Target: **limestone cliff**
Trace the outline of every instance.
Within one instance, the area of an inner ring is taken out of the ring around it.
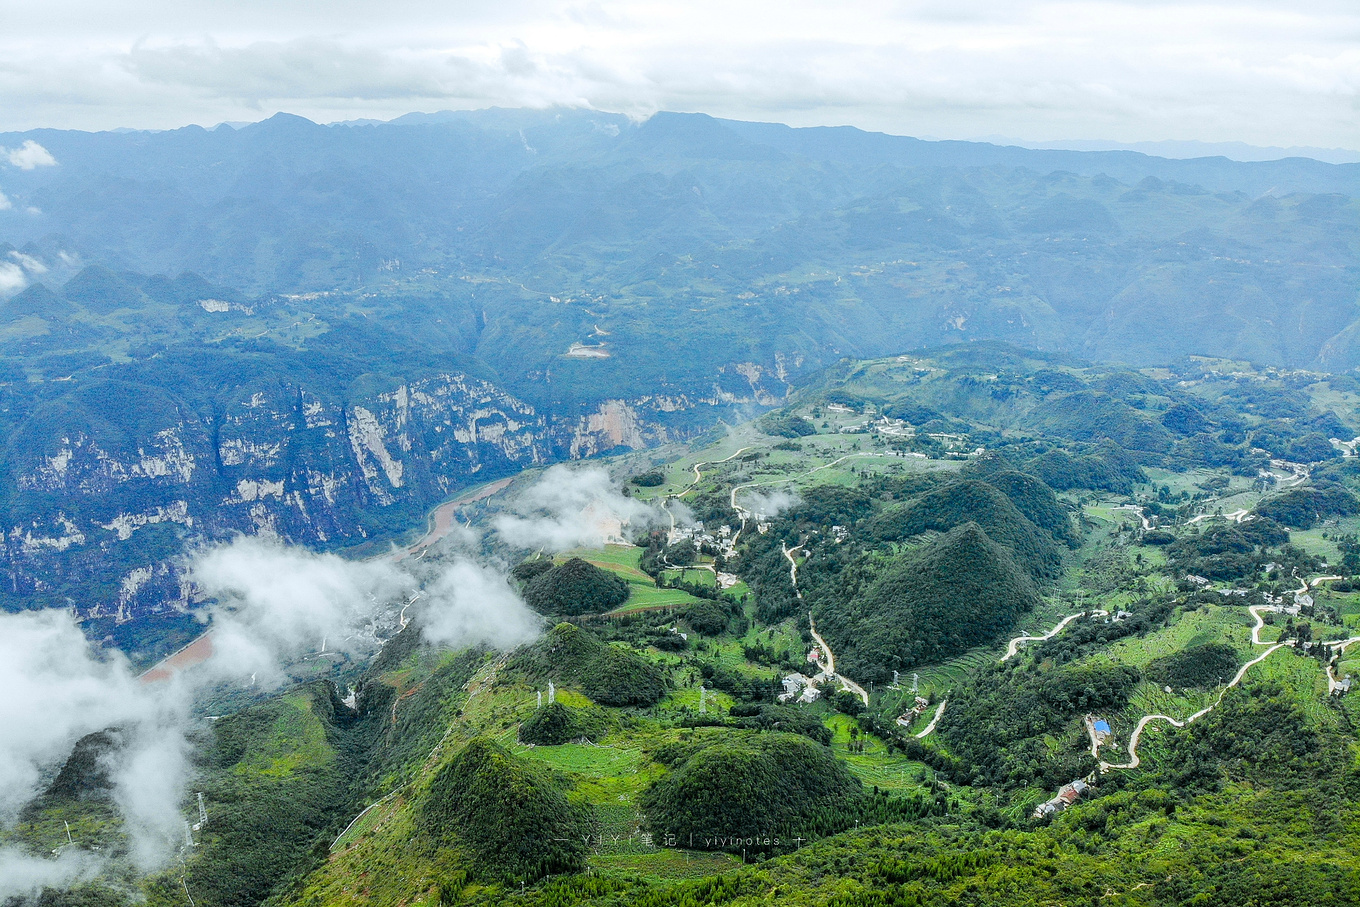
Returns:
[[[342,546],[396,534],[417,524],[425,510],[466,486],[540,464],[650,446],[703,429],[725,407],[773,400],[749,369],[742,372],[748,394],[722,390],[705,397],[670,396],[604,400],[586,411],[547,414],[491,383],[459,374],[441,374],[356,400],[325,400],[304,387],[280,381],[242,388],[208,406],[178,405],[162,423],[111,433],[92,421],[86,428],[68,426],[16,461],[17,495],[4,530],[5,603],[6,607],[69,606],[83,616],[135,620],[140,614],[189,605],[190,591],[179,564],[186,545],[236,532],[270,535],[318,547]]]

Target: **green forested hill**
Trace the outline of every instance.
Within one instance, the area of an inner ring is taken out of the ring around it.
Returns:
[[[1360,473],[1343,437],[1320,447],[1304,438],[1357,422],[1360,388],[1344,378],[1193,359],[1172,370],[1131,371],[966,347],[925,355],[843,365],[777,413],[696,445],[609,463],[638,503],[703,513],[703,526],[641,531],[636,546],[574,551],[593,590],[624,580],[643,607],[582,611],[513,652],[451,651],[424,638],[419,616],[353,677],[354,699],[322,681],[288,688],[200,726],[194,787],[182,806],[193,817],[202,789],[209,820],[161,871],[138,874],[107,782],[124,740],[116,729],[86,738],[1,843],[41,856],[63,844],[109,857],[99,878],[68,893],[50,889],[19,905],[248,905],[279,907],[498,905],[877,907],[884,905],[1350,905],[1360,900],[1360,714],[1342,679],[1360,676],[1360,516],[1352,511]],[[1099,393],[1123,401],[1123,420],[1164,430],[1171,443],[1128,451],[1051,416],[1064,398]],[[561,569],[552,559],[507,549],[495,552],[527,587]]]
[[[892,670],[941,661],[995,637],[1040,602],[1035,586],[1010,552],[993,540],[977,523],[967,522],[913,550],[872,569],[869,579],[841,600],[821,609],[823,631],[841,655],[848,673],[881,681],[890,678]]]

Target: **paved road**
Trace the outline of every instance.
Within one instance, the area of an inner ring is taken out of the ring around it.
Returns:
[[[835,679],[841,683],[843,689],[847,689],[856,694],[867,707],[869,703],[869,695],[861,686],[843,675],[837,674],[835,670],[834,654],[829,646],[816,630],[815,623],[811,613],[809,612],[810,631],[813,638],[819,646],[825,657],[825,663],[820,665],[823,669],[822,673],[829,679]]]
[[[804,547],[801,544],[792,549],[788,548],[786,544],[781,541],[781,545],[784,555],[790,564],[790,574],[791,582],[797,598],[801,601],[802,597],[801,592],[798,588],[797,583],[797,569],[798,565],[793,553]]]
[[[924,738],[934,731],[945,710],[948,699],[942,699],[934,715],[926,727],[914,736],[919,739]]]
[[[1151,529],[1151,524],[1144,512],[1143,506],[1127,504],[1125,505],[1120,505],[1114,508],[1116,510],[1126,510],[1134,512],[1136,516],[1140,519],[1142,527],[1145,531]]]
[[[1342,685],[1342,680],[1336,676],[1334,670],[1335,664],[1350,645],[1360,641],[1360,636],[1354,636],[1347,639],[1323,644],[1335,651],[1325,667],[1328,679],[1328,689],[1329,695]]]
[[[1058,634],[1067,624],[1076,619],[1086,615],[1095,616],[1107,616],[1109,612],[1102,610],[1090,610],[1081,612],[1067,616],[1048,632],[1040,636],[1021,636],[1010,640],[1007,651],[1001,660],[1003,663],[1018,654],[1020,645],[1026,642],[1047,640]]]
[[[1136,769],[1140,763],[1137,748],[1143,730],[1152,721],[1163,720],[1177,727],[1183,727],[1197,720],[1212,711],[1220,704],[1227,691],[1240,683],[1249,669],[1267,658],[1277,650],[1293,643],[1274,643],[1263,653],[1242,666],[1232,680],[1226,685],[1212,704],[1197,712],[1182,722],[1168,716],[1159,714],[1144,716],[1139,722],[1129,742],[1128,750],[1129,762],[1122,764],[1114,764],[1102,761],[1099,766],[1100,773],[1116,769]]]
[[[1260,634],[1265,625],[1263,613],[1276,610],[1273,606],[1253,605],[1247,609],[1254,619],[1251,635],[1252,643],[1259,646],[1269,646],[1265,651],[1242,666],[1228,684],[1221,690],[1213,703],[1190,716],[1183,722],[1164,715],[1147,715],[1142,718],[1130,738],[1128,749],[1129,761],[1122,764],[1100,763],[1099,771],[1103,773],[1108,770],[1136,768],[1140,763],[1137,748],[1143,730],[1151,721],[1163,720],[1177,727],[1184,727],[1214,710],[1222,701],[1228,690],[1240,684],[1250,668],[1263,661],[1276,651],[1295,644],[1293,640],[1270,643],[1262,642]],[[1323,643],[1326,647],[1335,649],[1338,656],[1350,645],[1360,641],[1359,635],[1347,639]],[[1297,576],[1301,584],[1300,589],[1295,591],[1302,593],[1322,582],[1340,578],[1331,576],[1318,577],[1311,581]],[[1339,684],[1330,661],[1326,667],[1330,693]]]

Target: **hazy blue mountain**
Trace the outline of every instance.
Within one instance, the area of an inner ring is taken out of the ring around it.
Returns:
[[[664,113],[642,122],[584,110],[415,113],[386,124],[319,125],[285,114],[248,126],[98,134],[48,130],[0,136],[0,144],[42,143],[58,165],[0,172],[11,207],[0,212],[0,253],[11,295],[0,303],[0,386],[9,594],[23,602],[62,604],[73,588],[93,589],[108,614],[138,604],[123,583],[133,569],[154,571],[137,589],[179,592],[172,572],[158,572],[181,532],[275,529],[308,544],[346,544],[393,532],[460,486],[524,466],[687,437],[720,419],[782,403],[791,390],[842,359],[986,340],[1136,366],[1165,364],[1195,353],[1342,372],[1360,364],[1360,166],[1304,161],[1169,160],[1130,152],[1039,151],[969,142],[930,142],[845,128],[805,129]],[[1157,451],[1173,444],[1162,428],[1136,420],[1087,437]],[[134,469],[143,455],[184,469]]]

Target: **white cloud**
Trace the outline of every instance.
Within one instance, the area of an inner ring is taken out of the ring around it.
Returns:
[[[84,636],[66,611],[43,611],[0,616],[0,689],[7,691],[0,699],[0,726],[5,729],[0,746],[0,819],[10,819],[36,792],[43,768],[64,757],[79,737],[140,716],[142,705],[126,661],[117,652],[104,659],[94,657]]]
[[[6,262],[0,262],[0,296],[7,296],[22,290],[28,285],[28,279],[22,268],[17,265]]]
[[[415,590],[415,580],[387,561],[350,561],[333,554],[320,554],[261,538],[242,536],[227,544],[206,549],[192,560],[191,577],[204,593],[218,601],[212,610],[214,655],[210,663],[213,672],[232,679],[255,674],[259,683],[274,683],[282,678],[280,663],[325,645],[331,650],[345,649],[347,636],[376,610],[376,606]]]
[[[51,610],[0,616],[0,713],[0,823],[13,821],[22,806],[36,794],[46,774],[62,763],[81,736],[117,727],[124,745],[109,768],[114,800],[120,807],[134,860],[144,871],[159,867],[171,853],[169,844],[183,824],[177,808],[186,775],[188,691],[178,683],[147,685],[139,683],[126,659],[119,652],[95,653],[68,612]],[[90,855],[65,851],[58,860],[37,860],[0,848],[0,898],[43,885],[66,884],[95,870]]]
[[[0,190],[0,211],[4,210],[8,210],[12,208],[12,203],[8,197]]]
[[[10,257],[26,271],[30,274],[41,274],[46,273],[48,269],[44,263],[36,258],[17,251],[10,251]]]
[[[72,848],[64,849],[55,859],[37,857],[16,848],[4,847],[0,849],[0,901],[15,897],[35,897],[46,887],[65,887],[91,878],[100,870],[101,862],[87,852]]]
[[[111,8],[83,0],[58,0],[11,11],[0,47],[7,65],[0,73],[0,128],[162,126],[253,119],[284,109],[319,120],[393,116],[412,110],[565,104],[643,115],[664,108],[803,124],[847,124],[898,133],[954,136],[1005,134],[1032,140],[1069,139],[1249,141],[1257,144],[1359,147],[1360,8],[1341,0],[1300,0],[1287,6],[1265,0],[1208,0],[1191,5],[1145,0],[1019,0],[1015,3],[859,0],[847,6],[799,0],[673,4],[536,0],[472,6],[405,0],[375,6],[347,0],[328,6],[324,19],[303,3],[238,3],[228,25],[201,4],[163,5],[143,0]]]
[[[777,490],[769,492],[744,492],[738,499],[738,503],[758,519],[767,519],[775,517],[787,509],[801,502],[800,498],[794,493],[781,490]]]
[[[190,707],[196,693],[223,680],[239,680],[254,672],[263,682],[281,676],[281,662],[319,648],[324,637],[330,650],[345,648],[345,636],[373,617],[380,606],[405,595],[421,582],[387,560],[353,561],[257,538],[242,537],[198,552],[190,564],[194,580],[218,601],[212,606],[213,652],[207,663],[155,683],[141,683],[122,653],[95,651],[69,612],[53,610],[0,615],[0,781],[0,826],[12,822],[83,736],[117,727],[117,745],[106,757],[113,800],[121,816],[133,863],[144,872],[162,867],[183,841],[185,788],[190,774]],[[454,646],[485,643],[504,649],[535,637],[541,622],[523,603],[502,575],[465,559],[429,571],[417,616],[429,641]],[[77,843],[56,858],[34,858],[13,849],[0,848],[0,900],[48,886],[64,886],[98,872],[102,863]]]
[[[483,642],[502,649],[510,648],[532,640],[541,630],[541,620],[519,597],[500,573],[467,560],[458,560],[426,586],[427,598],[421,611],[422,633],[429,642],[458,648],[476,642]]]
[[[58,162],[43,146],[32,140],[27,140],[20,147],[13,149],[0,149],[0,153],[6,154],[9,163],[13,166],[23,170],[31,170],[41,167],[55,166]]]
[[[502,514],[493,520],[493,527],[510,545],[559,551],[575,547],[597,547],[611,541],[624,540],[625,527],[638,528],[668,522],[668,518],[653,507],[621,494],[607,471],[598,467],[580,468],[558,465],[548,469],[536,483],[512,503],[516,514]]]

